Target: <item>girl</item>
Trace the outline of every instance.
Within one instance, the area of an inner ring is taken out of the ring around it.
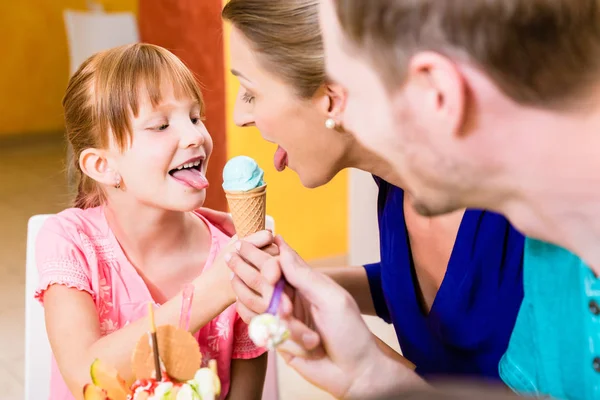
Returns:
[[[235,297],[230,285],[230,273],[220,254],[231,239],[194,211],[202,205],[208,185],[205,175],[212,149],[212,140],[203,123],[203,102],[199,88],[192,74],[179,59],[165,49],[147,44],[135,44],[112,49],[95,55],[85,61],[70,81],[63,101],[67,137],[74,150],[74,164],[81,176],[75,206],[49,219],[40,232],[35,253],[41,281],[36,296],[44,304],[47,332],[54,356],[51,385],[51,399],[81,398],[83,385],[89,381],[89,366],[96,357],[115,367],[126,381],[133,381],[130,362],[135,343],[149,329],[145,311],[149,302],[155,306],[156,324],[178,324],[182,284],[193,283],[195,291],[191,312],[190,330],[196,333],[204,360],[217,359],[224,398],[260,398],[266,367],[264,349],[256,348],[248,338],[247,328],[232,306]],[[271,238],[265,233],[254,237],[256,246],[270,245]]]

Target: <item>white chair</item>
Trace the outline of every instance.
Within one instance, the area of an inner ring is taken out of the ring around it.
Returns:
[[[36,215],[30,218],[28,226],[26,258],[25,323],[25,400],[41,400],[48,399],[50,393],[49,388],[51,365],[51,349],[47,337],[43,307],[33,298],[38,285],[38,273],[35,258],[35,246],[37,235],[41,227],[50,215]],[[267,400],[279,400],[279,393],[275,352],[270,352],[266,378],[262,399]],[[274,232],[275,225],[272,216],[266,216],[266,227]]]
[[[70,75],[74,74],[84,60],[100,51],[119,46],[139,42],[138,24],[135,15],[127,12],[111,13],[103,12],[100,4],[88,1],[88,6],[93,10],[89,11],[64,10],[64,19],[68,43]],[[67,180],[70,190],[74,190],[75,180],[72,162],[72,149],[68,145],[67,154]]]
[[[137,21],[135,15],[128,12],[110,13],[106,13],[100,10],[90,11],[67,10],[64,11],[64,17],[68,42],[71,75],[76,71],[83,61],[95,53],[114,47],[139,42],[139,35]]]
[[[49,398],[49,388],[51,365],[51,351],[46,332],[43,307],[33,298],[39,281],[35,258],[35,244],[37,235],[44,222],[50,215],[37,215],[30,218],[28,224],[26,258],[25,325],[25,400],[44,400]]]

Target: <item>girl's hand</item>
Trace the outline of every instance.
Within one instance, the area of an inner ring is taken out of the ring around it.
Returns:
[[[199,211],[200,215],[201,215],[207,219],[214,225],[223,232],[229,236],[235,236],[236,232],[231,215],[227,213],[206,208],[200,208]]]

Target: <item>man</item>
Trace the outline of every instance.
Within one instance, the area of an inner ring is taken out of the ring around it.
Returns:
[[[592,234],[578,222],[598,213],[594,201],[582,203],[573,211],[572,201],[581,197],[591,200],[589,187],[600,180],[593,171],[600,164],[598,157],[600,109],[597,105],[600,98],[600,46],[599,3],[595,0],[545,0],[439,1],[431,0],[399,1],[321,0],[321,20],[329,75],[347,89],[349,95],[342,124],[367,146],[387,158],[401,175],[422,214],[434,215],[465,207],[482,207],[503,213],[528,235],[564,245],[593,265],[600,265],[600,219],[597,233]]]
[[[544,242],[528,241],[525,259],[525,290],[530,299],[524,303],[507,356],[500,367],[507,382],[513,389],[562,397],[594,398],[600,395],[600,331],[600,308],[594,297],[600,297],[600,214],[600,106],[600,23],[600,3],[596,0],[411,0],[321,0],[321,19],[329,77],[348,89],[348,102],[340,122],[369,148],[387,159],[401,176],[420,213],[433,216],[463,207],[490,209],[504,214],[527,235],[564,246],[582,258]],[[341,289],[309,267],[280,240],[281,260],[263,257],[244,244],[230,262],[235,272],[244,261],[262,268],[262,276],[271,285],[279,276],[279,267],[294,290],[282,306],[282,315],[287,319],[295,339],[281,349],[290,364],[309,379],[341,398],[367,398],[396,393],[419,379],[414,374],[380,354],[366,334],[355,305]],[[315,324],[320,335],[309,330],[302,322]],[[259,294],[269,299],[269,289]],[[535,352],[544,344],[548,350]]]

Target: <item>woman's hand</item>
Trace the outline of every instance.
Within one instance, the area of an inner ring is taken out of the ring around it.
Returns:
[[[237,300],[237,309],[240,316],[246,323],[250,323],[253,317],[259,314],[266,312],[276,283],[281,276],[281,272],[275,257],[261,250],[250,242],[242,240],[237,243],[232,252],[226,259],[228,265],[234,275],[232,281],[232,287],[235,293]]]
[[[242,319],[249,324],[252,318],[267,311],[276,284],[282,275],[278,259],[279,249],[276,244],[272,245],[277,249],[276,253],[267,249],[259,249],[248,241],[242,240],[235,247],[236,251],[227,258],[227,263],[235,275],[232,280],[232,286],[237,299],[237,310]],[[305,306],[301,298],[295,296],[295,292],[287,284],[284,292],[288,295],[282,297],[282,303],[290,304],[297,309],[299,316]],[[308,319],[304,322],[308,326],[312,326],[312,322]],[[308,317],[310,313],[302,314]]]
[[[211,270],[216,270],[220,272],[220,281],[227,284],[227,288],[230,294],[231,302],[235,301],[236,297],[229,282],[233,279],[234,275],[228,267],[225,257],[233,252],[236,252],[240,242],[236,236],[233,236],[227,245],[220,250],[214,261]],[[278,255],[279,250],[274,244],[274,237],[270,231],[263,230],[249,236],[244,239],[245,242],[257,248],[262,248],[265,253],[271,255]],[[194,282],[204,279],[203,276],[205,273],[197,277]]]
[[[399,392],[413,385],[421,385],[422,381],[411,369],[387,356],[382,352],[361,316],[356,303],[348,293],[328,277],[310,268],[279,236],[275,241],[281,252],[281,257],[272,257],[250,245],[241,244],[239,251],[229,259],[229,265],[236,272],[253,273],[248,267],[254,268],[263,278],[255,278],[250,290],[260,293],[260,297],[253,296],[254,301],[249,306],[254,310],[247,313],[261,312],[265,310],[273,291],[274,284],[283,273],[288,283],[287,294],[283,296],[279,314],[287,325],[292,337],[277,348],[287,363],[308,380],[339,398],[371,398]],[[243,279],[247,283],[253,280]]]

